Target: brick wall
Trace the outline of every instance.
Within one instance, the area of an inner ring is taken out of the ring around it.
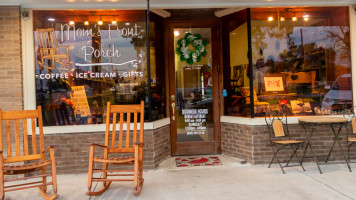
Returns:
[[[226,123],[222,123],[222,150],[224,154],[243,159],[252,164],[268,164],[272,158],[273,154],[271,147],[269,134],[266,126],[253,126],[234,124]],[[334,140],[332,130],[329,126],[320,126],[315,129],[311,142],[316,155],[326,155],[328,154]],[[289,131],[292,139],[306,141],[304,130],[301,126],[296,124],[294,125],[289,125]],[[336,143],[329,160],[344,160],[338,146]],[[347,151],[346,134],[345,128],[342,128],[340,135],[340,142],[346,155]],[[281,160],[287,160],[291,154],[291,150],[287,148],[279,153]],[[304,161],[312,161],[312,155],[310,149],[307,152],[306,157],[311,157],[306,159]],[[351,153],[356,159],[356,146],[351,149]],[[304,147],[297,151],[300,158],[304,150]],[[322,156],[317,160],[322,161]],[[310,133],[311,129],[307,129],[308,133]]]
[[[221,139],[222,153],[224,154],[239,158],[244,159],[250,163],[253,163],[252,152],[253,151],[252,144],[252,131],[251,126],[235,124],[223,123],[221,125],[221,133],[222,141]]]
[[[100,133],[76,133],[54,134],[48,134],[44,135],[44,140],[45,146],[51,145],[55,145],[55,149],[56,169],[58,174],[66,174],[87,173],[89,158],[89,147],[91,143],[104,144],[104,132]],[[145,130],[144,135],[144,169],[154,169],[161,162],[171,154],[169,125],[153,130]],[[95,149],[99,156],[103,149],[99,147]],[[100,165],[96,166],[101,168]]]
[[[2,6],[0,9],[0,69],[0,106],[4,111],[11,110],[23,110],[23,100],[22,77],[21,44],[20,7]]]

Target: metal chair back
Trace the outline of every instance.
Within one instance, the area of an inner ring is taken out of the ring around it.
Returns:
[[[275,138],[279,138],[281,139],[285,137],[289,139],[290,139],[289,130],[288,131],[287,115],[284,113],[277,110],[273,110],[265,113],[265,119],[268,129],[271,140],[271,141],[275,139]]]

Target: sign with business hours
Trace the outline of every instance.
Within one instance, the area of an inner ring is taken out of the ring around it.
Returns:
[[[207,119],[206,117],[208,113],[208,109],[183,109],[182,112],[185,122],[185,129],[187,133],[187,135],[201,135],[206,134],[206,125]]]

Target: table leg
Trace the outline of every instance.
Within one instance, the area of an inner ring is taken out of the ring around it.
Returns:
[[[337,142],[344,158],[346,163],[348,167],[350,172],[352,172],[350,165],[344,153],[344,151],[340,143],[339,139],[339,135],[343,125],[340,125],[338,132],[336,133],[333,126],[332,124],[331,127],[333,131],[335,138],[334,145],[336,141]],[[329,156],[331,152],[332,151],[330,151]]]
[[[332,152],[334,147],[336,143],[337,138],[338,140],[338,135],[337,137],[333,126],[331,123],[331,127],[334,135],[334,141],[332,146],[325,161],[325,163],[327,163],[331,154],[331,152]],[[340,132],[341,126],[340,127],[338,133]]]
[[[313,127],[311,132],[309,136],[305,127],[304,128],[303,126],[304,130],[307,140],[307,145],[304,151],[302,161],[303,162],[307,148],[308,148],[308,144],[309,145],[314,158],[315,163],[316,163],[319,170],[320,174],[322,174],[322,172],[319,165],[317,158],[313,150],[310,140],[312,137],[313,133],[315,129],[314,127]]]

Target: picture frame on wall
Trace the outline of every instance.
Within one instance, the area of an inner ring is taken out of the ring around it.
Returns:
[[[264,92],[266,94],[284,94],[288,93],[287,90],[286,83],[286,79],[285,74],[277,73],[273,73],[275,74],[265,74],[265,75],[263,79],[264,83],[263,82]]]

